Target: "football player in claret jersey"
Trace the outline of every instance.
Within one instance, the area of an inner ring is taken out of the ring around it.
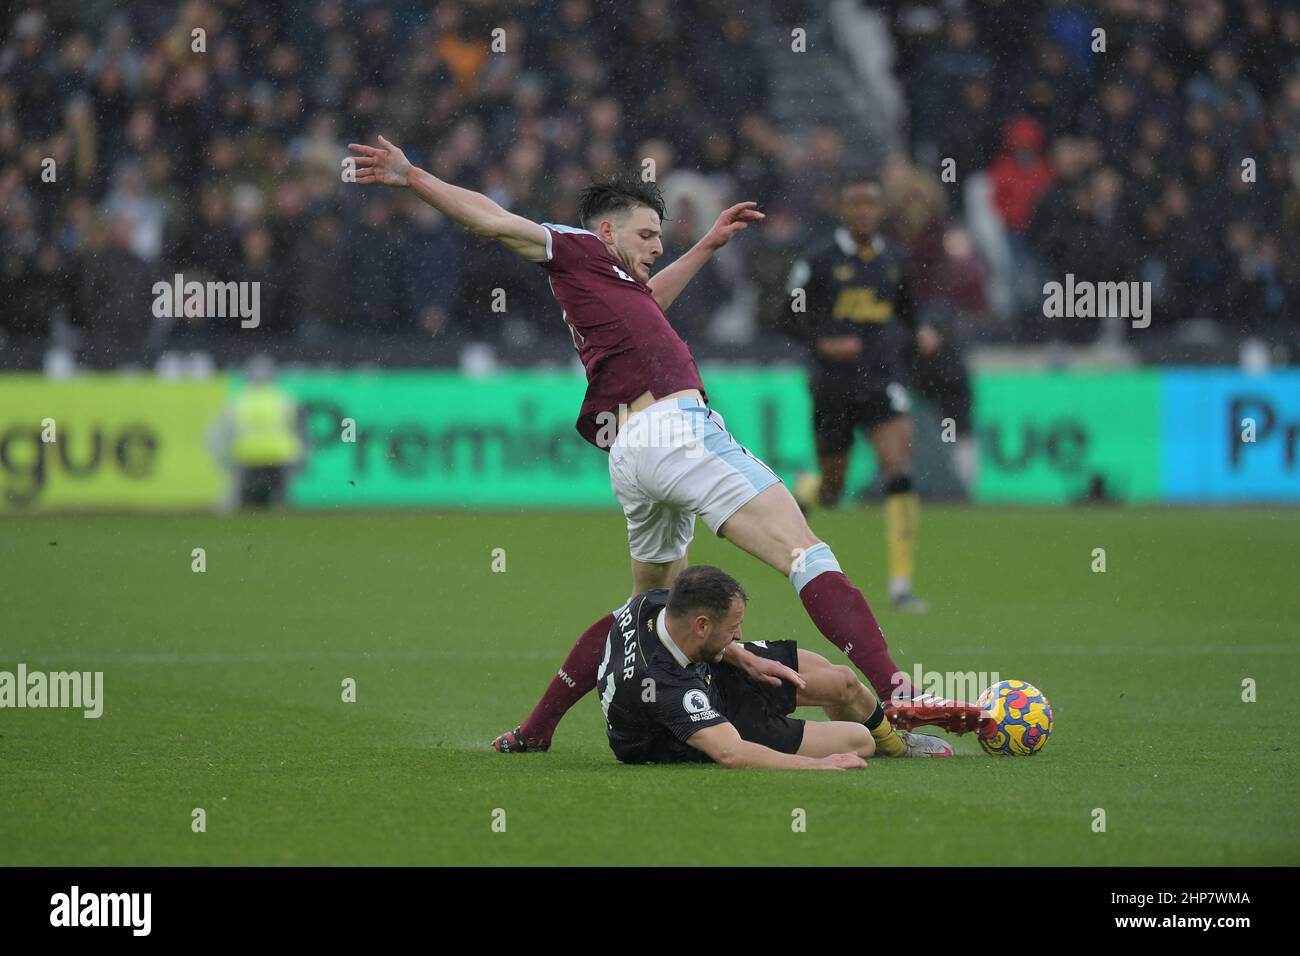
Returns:
[[[857,665],[881,698],[897,704],[891,715],[903,719],[930,700],[915,701],[910,683],[890,656],[883,633],[863,595],[843,573],[830,547],[812,534],[795,500],[777,476],[730,435],[721,416],[707,405],[706,391],[689,350],[668,322],[665,311],[710,256],[746,227],[763,219],[754,202],[741,202],[723,211],[712,228],[692,249],[651,277],[662,247],[663,200],[653,182],[597,183],[584,190],[579,203],[580,227],[537,223],[507,211],[485,195],[447,183],[412,165],[398,147],[380,136],[377,147],[351,143],[357,184],[406,188],[456,222],[543,267],[588,377],[588,387],[576,426],[583,437],[609,455],[611,484],[626,516],[634,594],[669,586],[685,566],[697,515],[715,532],[789,577],[815,627]],[[525,723],[493,742],[498,751],[546,750],[562,715],[592,689],[613,616],[607,613],[583,633]],[[751,675],[772,677],[774,662],[731,645],[727,659]]]
[[[865,758],[877,753],[883,756],[952,756],[952,747],[938,737],[892,728],[879,703],[849,667],[836,665],[788,640],[750,642],[748,651],[779,664],[784,681],[776,686],[754,681],[723,659],[726,649],[739,639],[749,598],[738,581],[716,567],[697,565],[680,572],[672,586],[633,596],[615,615],[597,675],[597,691],[606,718],[608,740],[616,758],[627,763],[716,762],[727,768],[808,769],[848,769],[865,765]],[[790,716],[797,706],[821,706],[830,720],[809,722]]]

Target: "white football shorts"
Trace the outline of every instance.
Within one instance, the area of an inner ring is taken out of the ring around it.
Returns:
[[[626,517],[631,558],[646,563],[668,563],[684,556],[694,535],[695,518],[699,514],[715,534],[727,519],[766,488],[781,481],[775,473],[729,435],[722,417],[695,398],[671,398],[656,403],[628,417],[609,450],[611,485]]]

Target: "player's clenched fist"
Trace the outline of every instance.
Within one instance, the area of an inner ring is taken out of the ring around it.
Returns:
[[[383,185],[406,187],[412,165],[401,150],[382,136],[378,136],[379,148],[353,143],[349,143],[349,149],[360,155],[352,157],[356,170],[355,182],[362,184],[377,183]]]

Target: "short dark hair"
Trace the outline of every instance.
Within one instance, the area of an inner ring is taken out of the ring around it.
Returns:
[[[687,618],[704,611],[714,622],[724,618],[731,610],[733,599],[738,598],[745,604],[749,598],[738,581],[717,567],[705,565],[697,565],[686,568],[678,575],[669,593],[666,611],[676,619]]]
[[[657,183],[628,178],[604,180],[591,183],[579,194],[578,205],[579,222],[586,228],[590,228],[602,218],[644,206],[657,212],[661,221],[665,219],[665,203]]]

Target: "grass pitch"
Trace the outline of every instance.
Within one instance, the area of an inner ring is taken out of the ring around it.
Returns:
[[[994,672],[1035,682],[1053,702],[1057,726],[1044,752],[1033,759],[990,759],[966,736],[953,760],[879,760],[854,773],[727,771],[714,767],[621,767],[610,756],[594,696],[568,716],[549,755],[497,756],[487,741],[521,720],[581,629],[625,598],[629,582],[621,514],[305,514],[227,518],[74,517],[0,520],[0,670],[103,670],[105,711],[97,721],[72,710],[0,710],[0,863],[35,865],[276,864],[1137,864],[1300,864],[1297,743],[1300,592],[1295,576],[1300,510],[927,510],[923,516],[917,590],[935,604],[927,617],[895,615],[883,601],[884,549],[879,510],[814,515],[813,523],[876,608],[901,666]],[[787,581],[700,527],[691,560],[727,568],[750,590],[746,638],[792,638],[837,660],[840,656],[813,630]],[[206,572],[192,572],[192,548],[206,549]],[[341,701],[344,678],[356,679],[356,703]],[[1107,572],[1093,573],[1093,548],[1105,548]],[[1256,681],[1257,703],[1242,702],[1244,679]],[[206,832],[192,832],[193,809],[206,811]],[[795,808],[806,811],[806,832],[791,832]],[[492,572],[494,548],[505,549],[506,572]],[[1105,810],[1105,833],[1094,832],[1095,809]],[[492,830],[496,810],[504,811],[505,833]]]

